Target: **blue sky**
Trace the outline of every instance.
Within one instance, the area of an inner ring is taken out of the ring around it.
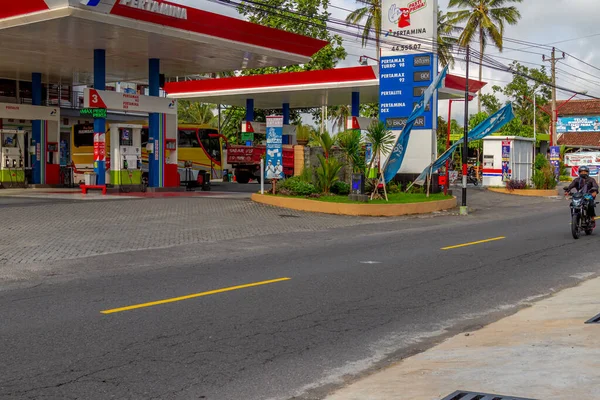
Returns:
[[[506,26],[505,37],[540,44],[550,44],[598,68],[589,67],[569,56],[558,64],[557,85],[580,91],[587,90],[589,94],[600,97],[600,45],[600,4],[600,0],[524,0],[522,4],[517,4],[522,16],[517,26]],[[543,62],[541,53],[550,56],[549,50],[508,42],[504,43],[505,49],[501,54],[496,48],[490,47],[486,49],[486,54],[507,65],[514,59],[527,66],[534,68],[550,64]],[[347,28],[348,34],[344,36],[344,45],[349,53],[347,59],[338,66],[358,65],[358,59],[360,55],[376,56],[373,45],[362,49],[357,29]],[[179,3],[239,18],[241,17],[231,8],[205,0],[172,0]],[[331,0],[330,12],[334,18],[344,19],[348,12],[339,8],[353,10],[361,5],[354,0]],[[483,73],[483,80],[488,82],[487,91],[494,85],[503,85],[511,79],[510,74],[484,68]],[[464,65],[457,64],[452,73],[464,75]],[[447,10],[448,0],[438,0],[442,10]],[[478,74],[477,66],[472,66],[470,76],[476,78]],[[570,94],[557,91],[558,98],[569,98]],[[476,104],[472,104],[471,112],[476,109]],[[460,110],[452,115],[458,117]],[[441,110],[446,107],[442,103]]]

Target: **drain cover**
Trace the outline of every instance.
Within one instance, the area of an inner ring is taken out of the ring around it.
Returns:
[[[600,324],[600,314],[599,314],[587,321],[586,320],[586,324]]]
[[[482,393],[478,392],[461,391],[457,391],[440,400],[533,400],[535,399],[530,399],[518,397],[508,396],[493,394]]]

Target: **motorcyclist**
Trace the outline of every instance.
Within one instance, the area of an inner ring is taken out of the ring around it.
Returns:
[[[579,169],[579,177],[574,180],[570,185],[564,188],[565,195],[569,193],[574,188],[581,192],[585,194],[589,194],[595,199],[598,193],[599,188],[597,183],[595,179],[589,176],[589,167],[585,166],[580,166]],[[588,214],[592,217],[596,217],[595,210],[595,202],[593,201],[588,204]]]

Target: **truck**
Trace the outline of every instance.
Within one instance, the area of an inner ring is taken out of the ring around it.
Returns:
[[[229,145],[227,149],[227,162],[234,170],[234,174],[237,182],[241,184],[247,184],[252,178],[259,182],[262,178],[260,175],[260,164],[261,158],[264,158],[266,153],[266,146],[262,145],[251,146],[235,145]],[[292,145],[283,145],[283,159],[282,161],[285,177],[294,175],[294,150]]]

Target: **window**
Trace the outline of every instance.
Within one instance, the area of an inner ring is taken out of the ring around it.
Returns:
[[[178,139],[178,148],[199,148],[200,146],[196,132],[196,130],[191,130],[188,129],[184,130],[179,130]]]
[[[198,134],[200,138],[202,145],[207,153],[211,158],[217,162],[221,162],[221,158],[220,139],[218,136],[212,137],[209,135],[218,135],[218,131],[213,129],[199,129]]]
[[[73,139],[75,148],[76,147],[89,146],[93,146],[94,142],[94,129],[93,125],[77,124],[79,125],[74,125],[74,137]]]

